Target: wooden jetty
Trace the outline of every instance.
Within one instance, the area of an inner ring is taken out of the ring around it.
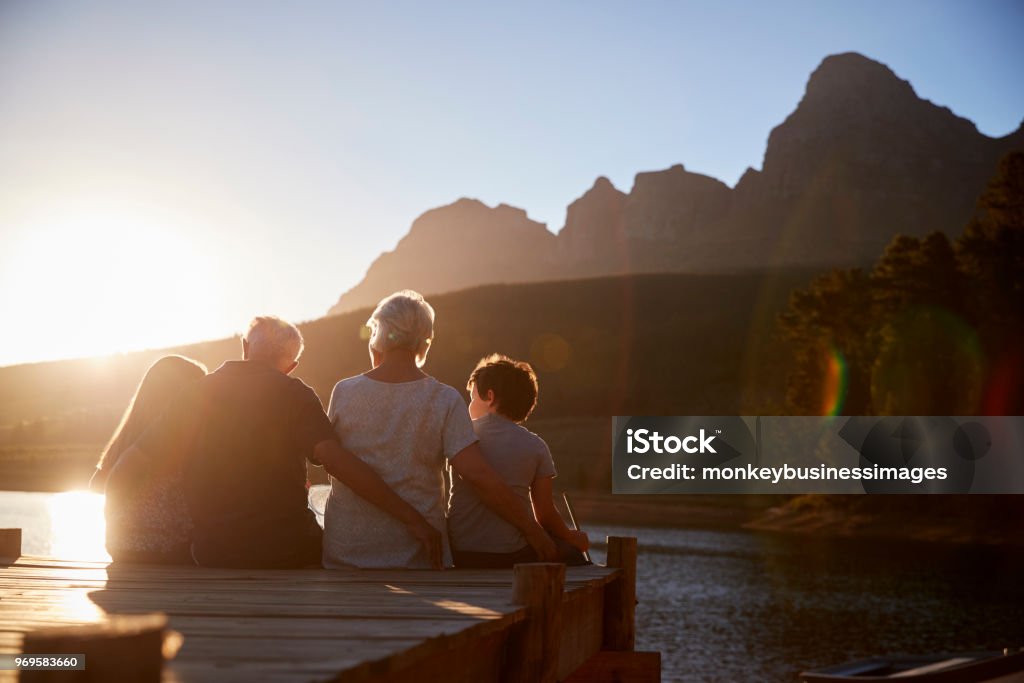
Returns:
[[[0,654],[35,653],[86,653],[85,672],[21,672],[21,680],[152,680],[168,682],[213,681],[336,681],[340,683],[423,681],[568,681],[657,681],[660,677],[660,655],[634,652],[636,539],[608,538],[608,566],[566,568],[560,564],[523,564],[510,570],[243,570],[145,565],[124,566],[20,556],[20,545],[11,553],[12,536],[0,536],[9,549],[0,548],[0,586]],[[0,680],[17,680],[18,672],[0,670]],[[175,655],[165,663],[163,657],[179,646]]]

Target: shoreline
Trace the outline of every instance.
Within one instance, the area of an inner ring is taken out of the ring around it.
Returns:
[[[578,522],[585,528],[589,524],[606,524],[620,526],[639,526],[657,528],[739,529],[756,519],[766,509],[784,502],[769,496],[746,496],[752,500],[741,500],[736,496],[731,502],[727,496],[710,495],[697,496],[621,495],[569,491]]]
[[[938,496],[885,496],[878,501],[862,496],[799,496],[779,506],[767,509],[758,517],[743,525],[747,530],[798,535],[817,538],[923,542],[951,546],[973,546],[1024,549],[1024,529],[1018,521],[1024,508],[1024,496],[965,494]],[[974,515],[962,515],[967,505],[974,505]]]
[[[633,496],[605,494],[570,493],[578,519],[585,528],[588,523],[659,528],[684,528],[728,530],[784,534],[816,539],[898,541],[909,541],[951,546],[980,546],[1024,549],[1024,529],[1018,529],[1011,520],[1021,518],[1012,512],[1024,507],[1024,497],[985,496],[985,500],[974,499],[978,504],[1010,510],[1001,517],[1006,524],[986,524],[984,516],[977,518],[952,515],[938,520],[927,512],[938,503],[952,512],[962,512],[968,496],[949,496],[957,501],[911,500],[890,496],[878,501],[859,496],[802,496],[794,498],[785,496],[671,496],[685,500],[663,500],[669,496]],[[892,516],[900,512],[901,519],[894,525]],[[922,509],[914,514],[915,506]]]

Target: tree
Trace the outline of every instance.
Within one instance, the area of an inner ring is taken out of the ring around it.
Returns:
[[[965,275],[973,281],[974,296],[970,304],[995,329],[991,332],[1007,341],[1012,341],[1020,330],[1024,297],[1024,151],[1010,153],[1001,161],[997,173],[979,200],[977,212],[956,244],[957,258]]]
[[[780,320],[783,336],[791,348],[794,367],[787,386],[788,409],[797,414],[818,414],[835,412],[839,409],[855,414],[866,409],[869,392],[868,359],[873,357],[877,340],[873,324],[875,304],[868,275],[861,269],[833,271],[815,280],[807,290],[797,290],[791,295],[789,307]]]
[[[787,382],[789,410],[800,415],[828,412],[838,405],[844,414],[1020,414],[1024,406],[1024,203],[1024,152],[1013,152],[1001,161],[998,171],[979,200],[978,211],[955,244],[939,231],[920,239],[897,234],[868,275],[859,270],[837,270],[815,280],[809,288],[792,293],[788,310],[780,318],[781,331],[793,349],[792,366]],[[840,361],[844,381],[834,382],[836,359]],[[822,401],[838,388],[846,400]]]

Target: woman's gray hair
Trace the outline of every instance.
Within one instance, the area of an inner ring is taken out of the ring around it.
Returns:
[[[433,336],[434,310],[419,293],[411,290],[402,290],[382,299],[366,323],[371,332],[369,343],[371,348],[379,353],[395,349],[403,349],[415,353],[417,366],[423,367]]]
[[[301,333],[294,325],[280,318],[273,316],[258,316],[251,321],[245,336],[251,358],[268,361],[276,361],[282,359],[297,361],[303,350],[304,342]]]

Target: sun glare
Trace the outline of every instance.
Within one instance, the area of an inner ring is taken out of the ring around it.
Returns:
[[[218,332],[219,277],[214,276],[210,261],[199,244],[189,243],[168,219],[166,226],[151,217],[139,218],[111,211],[79,211],[73,216],[49,217],[27,226],[13,240],[0,275],[0,312],[18,321],[24,333],[8,336],[0,365],[27,360],[107,354],[201,340]]]
[[[52,495],[47,505],[51,523],[50,556],[65,559],[97,561],[109,561],[110,557],[104,548],[105,536],[104,496],[84,491],[72,491]]]

